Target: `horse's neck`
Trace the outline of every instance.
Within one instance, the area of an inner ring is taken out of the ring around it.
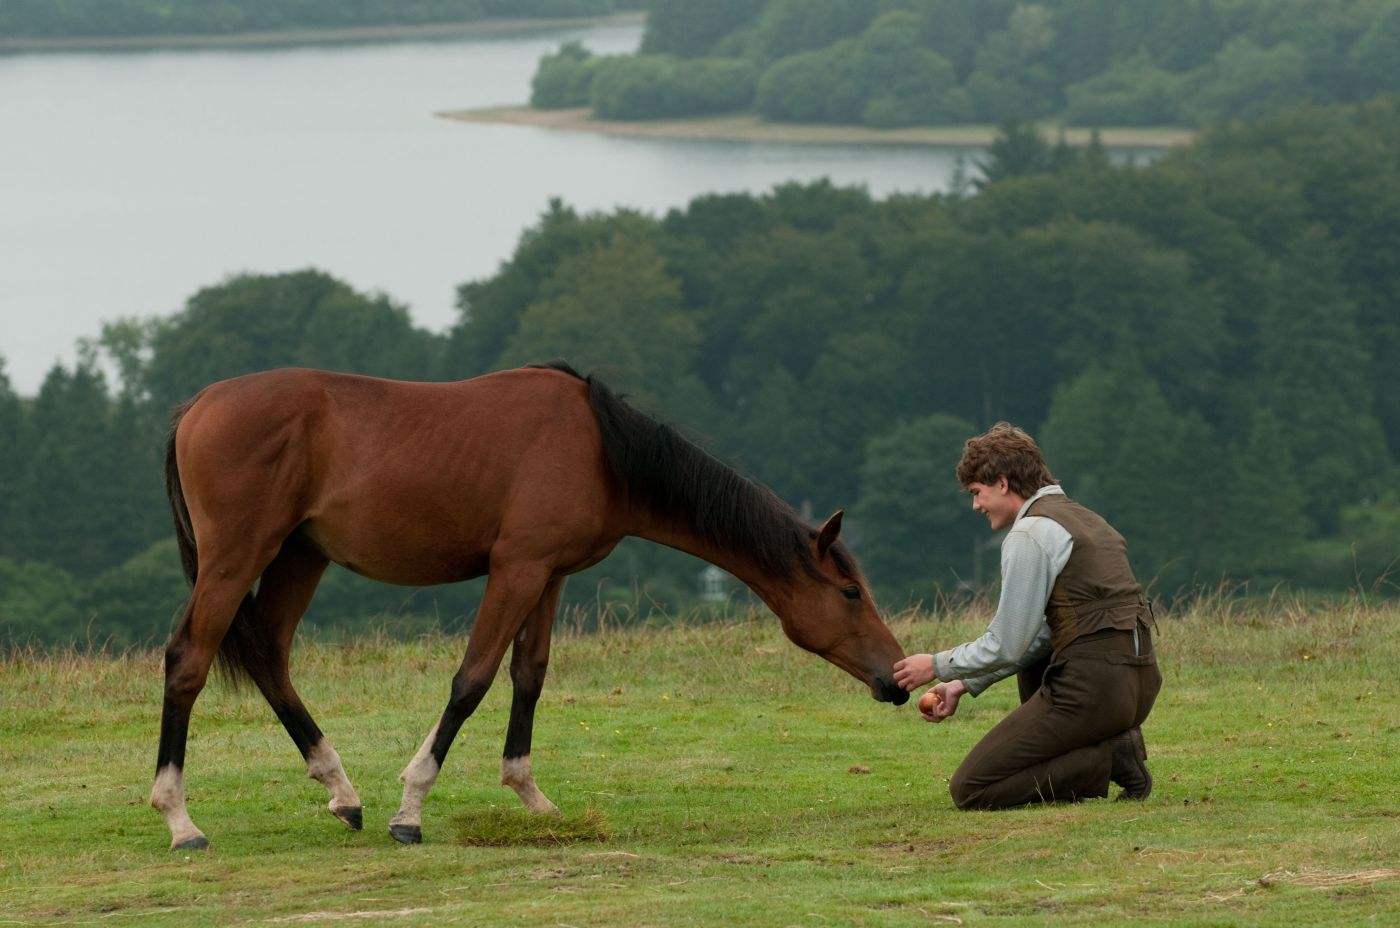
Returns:
[[[791,583],[788,577],[776,576],[747,556],[737,552],[721,548],[687,528],[652,518],[641,517],[630,534],[682,551],[721,568],[743,582],[771,608],[777,611]]]

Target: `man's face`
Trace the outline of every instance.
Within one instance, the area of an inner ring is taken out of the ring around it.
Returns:
[[[987,517],[992,530],[996,531],[1010,526],[1014,521],[1017,513],[1025,500],[1010,490],[1006,476],[999,476],[994,483],[987,484],[975,482],[968,485],[967,489],[971,496],[973,509]]]

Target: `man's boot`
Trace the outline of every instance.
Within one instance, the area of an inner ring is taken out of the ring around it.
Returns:
[[[1149,796],[1152,788],[1152,777],[1146,766],[1147,752],[1140,727],[1136,726],[1110,739],[1112,751],[1111,781],[1123,788],[1116,800],[1143,800]]]

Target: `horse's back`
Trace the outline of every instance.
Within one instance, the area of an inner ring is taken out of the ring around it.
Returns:
[[[279,369],[222,381],[201,392],[182,421],[177,446],[182,479],[217,509],[236,513],[252,505],[288,531],[298,526],[332,559],[376,578],[403,583],[441,582],[479,574],[503,535],[530,537],[546,520],[573,534],[605,534],[606,479],[602,469],[601,443],[582,380],[555,370],[517,369],[454,382],[412,382],[305,369]],[[567,547],[567,539],[555,537],[548,543]]]

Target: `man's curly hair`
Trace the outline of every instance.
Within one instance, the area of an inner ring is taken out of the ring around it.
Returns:
[[[1023,430],[1003,421],[996,423],[986,433],[967,439],[956,473],[961,486],[966,487],[973,483],[994,484],[999,476],[1006,476],[1011,491],[1024,499],[1028,499],[1045,486],[1059,483],[1052,475],[1036,442]]]

